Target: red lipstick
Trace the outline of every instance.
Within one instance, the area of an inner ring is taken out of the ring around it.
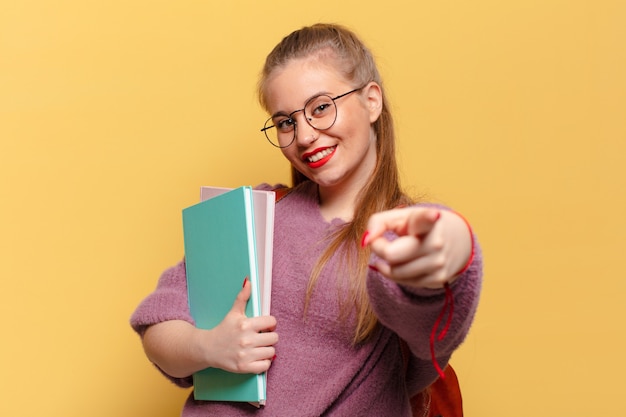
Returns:
[[[302,159],[309,167],[314,168],[318,168],[324,165],[331,159],[335,152],[336,146],[326,147],[318,148],[310,152],[303,154]]]

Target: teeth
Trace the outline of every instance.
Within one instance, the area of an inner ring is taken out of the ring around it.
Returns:
[[[318,161],[322,159],[333,152],[334,148],[333,146],[332,148],[328,148],[321,151],[313,155],[308,157],[308,161],[313,163]]]

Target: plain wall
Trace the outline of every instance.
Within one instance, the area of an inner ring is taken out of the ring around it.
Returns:
[[[0,416],[177,416],[187,392],[168,383],[149,363],[127,321],[138,302],[153,289],[162,270],[182,258],[181,209],[198,201],[200,185],[236,186],[289,181],[288,168],[279,151],[270,146],[259,131],[266,117],[255,101],[255,83],[265,55],[287,32],[321,20],[345,24],[359,33],[377,55],[397,121],[403,185],[414,194],[425,193],[467,215],[479,237],[485,254],[484,291],[476,321],[466,342],[452,359],[460,378],[468,417],[626,415],[622,394],[626,345],[623,321],[626,311],[625,250],[626,214],[626,3],[622,1],[519,0],[342,2],[82,1],[2,1],[0,5],[0,312]]]

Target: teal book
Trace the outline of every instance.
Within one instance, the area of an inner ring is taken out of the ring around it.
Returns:
[[[246,315],[252,317],[270,313],[262,309],[263,299],[269,296],[271,269],[268,276],[265,266],[269,264],[271,268],[272,240],[268,240],[267,234],[273,235],[273,192],[254,191],[249,187],[241,187],[233,190],[221,189],[208,199],[183,210],[183,229],[189,304],[191,313],[198,328],[210,329],[219,324],[230,310],[245,278],[250,280],[252,293],[246,308]],[[241,401],[263,406],[266,399],[266,374],[237,374],[214,368],[209,368],[193,374],[194,398],[198,400]],[[259,217],[258,222],[262,227],[257,231],[255,215],[255,197],[262,202],[257,209]],[[260,269],[258,251],[264,254]]]

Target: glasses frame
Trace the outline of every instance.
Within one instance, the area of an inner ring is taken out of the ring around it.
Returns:
[[[294,142],[297,134],[297,121],[293,119],[293,115],[299,112],[304,112],[308,104],[317,98],[325,96],[331,99],[335,107],[335,117],[331,125],[323,129],[318,128],[312,125],[306,114],[304,118],[309,125],[316,130],[321,131],[328,130],[335,124],[338,114],[338,107],[335,101],[341,98],[358,91],[364,88],[367,84],[361,87],[356,88],[345,93],[339,95],[335,97],[331,97],[327,94],[318,94],[308,99],[305,103],[303,108],[293,111],[286,117],[292,120],[294,125],[292,140],[286,145],[276,145],[270,138],[267,132],[271,129],[276,127],[274,124],[266,126],[273,119],[273,115],[266,120],[265,125],[261,130],[272,146],[279,148],[287,148]]]

